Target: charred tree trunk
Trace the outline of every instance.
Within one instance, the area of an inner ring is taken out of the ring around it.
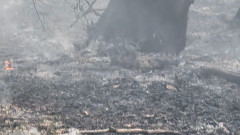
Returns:
[[[135,42],[140,44],[142,51],[150,52],[159,51],[174,53],[178,54],[180,52],[185,49],[186,43],[186,36],[187,28],[188,14],[189,8],[193,0],[111,0],[108,7],[100,18],[96,26],[95,36],[102,36],[104,40],[108,41],[116,39],[121,38]]]

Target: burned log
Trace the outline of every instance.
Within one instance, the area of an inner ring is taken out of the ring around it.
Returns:
[[[230,82],[235,83],[238,85],[240,85],[240,75],[239,73],[235,73],[221,70],[220,69],[210,68],[202,68],[201,71],[203,72],[201,72],[204,77],[216,76],[217,77],[222,78]]]
[[[97,37],[102,36],[105,41],[111,41],[119,38],[133,42],[138,43],[142,51],[149,52],[159,51],[174,53],[178,54],[185,48],[186,44],[186,34],[187,30],[188,14],[190,6],[193,0],[111,0],[107,8],[97,23],[96,26],[93,37]]]

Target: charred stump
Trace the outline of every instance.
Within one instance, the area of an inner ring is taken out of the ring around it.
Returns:
[[[145,52],[168,52],[177,54],[185,49],[186,43],[186,37],[188,17],[189,8],[193,0],[111,0],[107,8],[103,14],[100,18],[96,25],[95,33],[94,37],[98,37],[100,36],[106,41],[111,41],[117,39],[121,39],[128,40],[135,43],[139,43],[141,50]]]

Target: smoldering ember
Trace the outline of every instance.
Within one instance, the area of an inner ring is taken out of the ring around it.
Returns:
[[[175,135],[240,135],[240,11],[240,0],[234,0],[16,0],[0,0],[0,64],[1,68],[0,73],[0,135],[45,135],[55,134],[70,135],[93,134],[152,134]]]

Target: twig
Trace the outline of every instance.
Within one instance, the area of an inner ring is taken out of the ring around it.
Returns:
[[[82,130],[77,133],[82,134],[96,134],[111,133],[127,134],[161,134],[176,135],[180,135],[182,134],[176,131],[162,130],[151,130],[137,129],[139,128],[135,129],[118,129],[110,127],[109,129],[93,130]]]
[[[36,7],[36,1],[34,0],[32,0],[34,7],[35,10],[37,14],[37,16],[42,26],[43,32],[45,28],[44,29],[44,25],[42,19],[41,19],[38,11]]]

